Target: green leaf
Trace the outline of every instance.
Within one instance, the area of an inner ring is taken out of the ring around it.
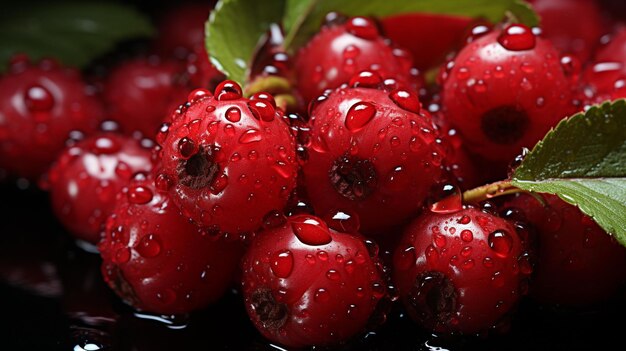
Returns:
[[[66,65],[82,68],[95,58],[114,48],[120,41],[151,36],[154,32],[153,26],[147,17],[129,7],[120,4],[108,3],[51,2],[47,4],[41,3],[32,3],[28,6],[22,5],[4,8],[0,15],[0,71],[4,71],[11,56],[17,53],[25,53],[35,60],[45,57],[54,57]]]
[[[248,0],[224,0],[219,2],[217,6],[212,12],[206,25],[206,46],[211,58],[212,63],[230,79],[234,80],[243,85],[246,81],[253,57],[259,44],[273,23],[280,24],[284,10],[285,0],[262,1]]]
[[[512,184],[522,189],[531,191],[556,194],[564,200],[579,207],[584,213],[590,216],[609,233],[626,247],[626,100],[622,99],[595,106],[587,111],[563,120],[540,141],[528,155],[514,173],[512,179]]]
[[[348,16],[370,16],[383,17],[396,14],[414,12],[421,12],[435,14],[453,15],[487,19],[493,22],[498,22],[507,16],[512,17],[521,22],[533,27],[539,23],[538,17],[526,3],[520,0],[391,0],[287,0],[286,9],[283,23],[285,32],[285,46],[292,51],[304,44],[319,28],[327,12],[335,11]]]

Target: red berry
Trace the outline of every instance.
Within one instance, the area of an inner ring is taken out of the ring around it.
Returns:
[[[513,24],[504,29],[485,34],[472,41],[462,49],[442,74],[443,84],[443,112],[449,123],[459,131],[470,151],[492,161],[510,162],[520,153],[523,147],[532,148],[536,142],[542,138],[548,130],[573,112],[571,81],[561,65],[559,55],[550,42],[532,33],[530,29],[522,25]]]
[[[202,308],[218,300],[230,285],[242,253],[241,243],[230,242],[218,237],[209,235],[182,216],[167,194],[156,190],[152,181],[138,178],[119,196],[114,211],[107,220],[104,237],[98,246],[103,260],[102,270],[105,281],[124,301],[138,310],[162,314],[182,314]]]
[[[306,154],[302,167],[304,184],[311,203],[319,215],[324,216],[329,212],[340,210],[355,213],[360,218],[362,233],[369,235],[386,233],[393,227],[401,225],[420,209],[432,186],[446,177],[442,163],[445,156],[439,139],[439,133],[427,111],[422,109],[416,93],[411,90],[401,88],[388,91],[375,88],[382,83],[380,76],[371,72],[363,72],[352,80],[353,87],[344,86],[319,99],[312,104]]]
[[[153,138],[159,127],[181,102],[185,100],[189,90],[179,82],[179,75],[183,72],[180,64],[175,61],[165,60],[153,56],[148,58],[140,58],[124,62],[118,66],[110,73],[104,88],[104,99],[108,106],[110,117],[118,123],[124,132],[129,133],[139,131],[149,138]]]
[[[444,213],[427,212],[415,219],[406,229],[393,258],[394,279],[404,305],[413,319],[422,326],[436,332],[471,334],[484,332],[499,324],[514,307],[527,288],[527,278],[531,271],[531,266],[515,227],[506,220],[474,208],[466,208],[456,212]]]
[[[292,347],[335,345],[344,342],[365,329],[379,302],[386,294],[386,287],[382,277],[375,244],[355,234],[348,234],[329,229],[321,219],[310,215],[298,215],[288,218],[286,223],[260,233],[251,243],[242,261],[243,277],[243,295],[248,314],[258,330],[271,341]]]
[[[472,18],[437,14],[419,13],[406,13],[382,18],[381,23],[385,35],[393,42],[405,48],[411,52],[416,67],[421,70],[429,69],[441,63],[447,54],[461,44]]]
[[[103,108],[99,101],[89,93],[87,87],[77,71],[61,67],[52,60],[45,59],[33,66],[25,56],[15,56],[7,73],[0,78],[0,168],[6,170],[11,175],[35,180],[46,171],[49,166],[63,149],[71,131],[77,130],[87,134],[96,130],[103,116]]]
[[[50,199],[56,216],[72,235],[82,240],[95,244],[99,241],[102,225],[114,207],[116,195],[123,187],[127,185],[133,175],[138,172],[150,172],[152,168],[150,142],[146,140],[143,146],[139,140],[110,133],[103,133],[94,135],[67,148],[59,157],[49,173]]]
[[[541,18],[541,27],[543,36],[552,42],[557,49],[562,53],[575,55],[580,61],[584,62],[589,59],[592,53],[600,41],[600,37],[608,31],[607,19],[602,16],[600,9],[596,0],[530,0],[532,7]]]
[[[586,94],[592,103],[598,103],[608,99],[613,99],[626,97],[626,27],[619,27],[610,37],[607,43],[597,51],[593,62],[586,67],[584,72],[583,79],[585,81],[587,88]]]
[[[295,70],[297,77],[297,89],[306,101],[310,101],[320,95],[327,89],[332,89],[348,82],[353,75],[363,70],[370,70],[375,71],[385,78],[392,77],[415,88],[419,79],[415,70],[411,70],[412,64],[412,58],[406,50],[395,47],[386,39],[379,34],[376,24],[372,20],[362,17],[355,17],[340,25],[324,26],[318,34],[304,47],[300,49],[295,59]]]
[[[626,281],[626,258],[626,249],[602,229],[589,217],[585,215],[577,208],[565,202],[556,196],[545,194],[541,196],[546,203],[545,207],[536,199],[531,196],[521,194],[507,200],[503,206],[505,212],[518,212],[522,214],[521,221],[527,221],[537,229],[537,263],[530,287],[531,296],[543,303],[577,306],[588,305],[602,302],[614,297]]]
[[[205,23],[208,19],[210,13],[214,6],[215,1],[204,1],[201,3],[187,3],[181,6],[179,3],[166,11],[163,16],[158,22],[158,34],[155,44],[157,52],[166,56],[176,55],[181,57],[192,51],[199,45],[204,45],[205,33]]]
[[[272,211],[282,211],[294,187],[297,168],[295,153],[295,142],[287,124],[283,120],[282,111],[274,108],[270,99],[250,100],[243,98],[241,88],[233,81],[224,81],[216,88],[214,97],[209,91],[199,89],[190,94],[189,101],[173,117],[172,126],[158,138],[162,142],[163,176],[170,179],[172,186],[170,190],[174,201],[180,206],[184,215],[189,217],[199,224],[212,229],[234,234],[257,230],[261,226],[264,215]]]

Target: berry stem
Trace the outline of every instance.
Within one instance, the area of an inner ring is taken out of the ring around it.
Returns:
[[[511,180],[502,180],[489,184],[480,186],[476,188],[465,191],[462,195],[463,203],[476,203],[500,196],[522,192],[525,192],[525,190],[520,189],[512,185]]]

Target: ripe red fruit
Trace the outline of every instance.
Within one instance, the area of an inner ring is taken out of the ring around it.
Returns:
[[[600,37],[608,31],[608,23],[607,18],[603,18],[600,8],[596,0],[530,0],[532,7],[541,18],[541,23],[542,35],[553,43],[556,48],[562,53],[575,55],[580,61],[584,62],[588,60],[596,47],[600,42]]]
[[[444,60],[445,56],[456,49],[462,42],[473,19],[468,17],[453,16],[437,14],[419,13],[405,13],[382,18],[381,23],[385,36],[395,43],[411,52],[415,66],[421,70],[426,70],[439,64]]]
[[[329,229],[321,219],[310,215],[297,215],[287,219],[286,223],[259,233],[251,243],[242,261],[243,274],[242,279],[244,301],[249,315],[256,328],[271,341],[292,347],[335,345],[345,341],[363,331],[381,299],[386,296],[386,288],[382,277],[375,244],[356,234],[348,234]]]
[[[584,73],[583,77],[586,87],[586,95],[594,104],[605,100],[626,97],[626,27],[619,27],[610,37],[609,41],[597,51],[593,62],[586,67]]]
[[[52,208],[56,216],[72,235],[79,239],[95,244],[99,241],[103,223],[114,207],[116,195],[123,187],[127,185],[133,175],[138,172],[148,172],[152,171],[151,150],[152,143],[148,140],[142,141],[133,138],[110,133],[100,133],[83,140],[65,149],[60,155],[50,171],[48,181]]]
[[[182,314],[202,308],[218,300],[231,284],[243,250],[240,243],[226,241],[222,238],[208,234],[181,216],[178,209],[171,201],[168,194],[157,190],[152,180],[146,180],[137,176],[119,197],[113,212],[106,222],[104,237],[98,246],[103,261],[102,272],[105,280],[118,296],[138,310],[162,314]]]
[[[4,169],[13,176],[37,180],[47,169],[64,147],[71,131],[77,130],[87,134],[95,131],[104,115],[101,103],[89,92],[78,71],[61,67],[54,61],[47,59],[42,60],[36,65],[31,64],[26,56],[14,57],[6,74],[0,78],[0,169]]]
[[[470,151],[486,159],[494,161],[511,162],[521,151],[523,147],[532,148],[537,141],[541,139],[550,128],[576,110],[572,102],[571,82],[560,62],[559,54],[550,42],[533,34],[530,29],[522,25],[512,24],[501,30],[496,30],[475,39],[465,46],[447,66],[446,71],[442,73],[443,95],[442,107],[445,117],[453,127],[459,131]]]
[[[450,213],[440,213],[428,212],[415,219],[406,229],[402,238],[394,253],[393,264],[394,279],[402,301],[412,319],[424,327],[436,332],[469,334],[482,333],[499,324],[516,305],[521,296],[525,294],[527,287],[527,278],[531,271],[531,266],[515,227],[506,220],[471,207]]]
[[[104,99],[109,109],[109,116],[118,123],[124,132],[129,133],[139,131],[149,138],[153,138],[161,125],[180,103],[184,101],[190,89],[183,86],[180,76],[183,70],[180,64],[175,61],[162,59],[156,56],[152,56],[148,58],[139,58],[123,62],[111,72],[105,84],[104,91]]]
[[[241,89],[234,81],[223,81],[216,89],[214,97],[208,90],[199,89],[190,94],[188,103],[184,105],[174,114],[171,126],[157,137],[163,148],[162,153],[163,168],[160,176],[165,187],[169,187],[174,202],[179,205],[184,215],[201,225],[219,231],[235,234],[257,230],[261,226],[264,215],[272,211],[282,211],[294,187],[298,167],[295,154],[295,142],[288,125],[283,121],[282,110],[276,109],[271,95],[265,94],[257,95],[249,100],[242,97]]]
[[[545,207],[536,199],[529,195],[520,194],[509,199],[502,205],[503,211],[512,213],[534,226],[537,231],[537,253],[536,264],[530,287],[530,296],[543,303],[577,306],[588,305],[606,301],[614,297],[626,281],[626,249],[602,229],[589,217],[585,215],[576,207],[565,202],[556,196],[545,194],[541,195],[545,202]]]
[[[182,5],[176,2],[176,5],[164,12],[163,16],[158,21],[158,34],[155,41],[156,51],[165,56],[169,56],[174,55],[182,57],[191,52],[199,45],[204,45],[205,31],[205,23],[208,19],[210,13],[214,6],[215,1],[204,1],[200,3],[187,3]]]
[[[387,90],[382,89],[382,79],[375,73],[365,71],[353,78],[351,86],[343,86],[320,98],[311,105],[306,155],[302,166],[304,183],[310,202],[318,214],[324,217],[326,213],[342,210],[357,214],[360,219],[362,233],[369,235],[381,235],[402,224],[419,211],[432,186],[445,178],[446,173],[442,163],[446,156],[440,144],[439,133],[428,112],[422,108],[416,93],[408,89],[393,87]]]
[[[372,20],[362,17],[350,18],[345,24],[338,24],[325,26],[300,50],[295,58],[295,68],[298,91],[307,102],[319,96],[327,89],[333,89],[350,80],[353,75],[363,70],[375,71],[385,78],[392,77],[416,89],[420,78],[417,71],[411,69],[413,65],[411,55],[405,50],[394,46],[378,32],[377,26]]]

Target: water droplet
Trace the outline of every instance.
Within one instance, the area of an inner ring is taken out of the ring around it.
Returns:
[[[193,91],[188,95],[187,100],[190,102],[196,102],[201,100],[206,97],[210,97],[212,95],[208,90],[200,88]]]
[[[355,17],[350,19],[346,25],[346,28],[348,32],[358,37],[369,40],[372,40],[377,38],[379,34],[378,30],[375,24],[369,19],[362,17]]]
[[[330,299],[330,294],[326,289],[322,288],[321,288],[317,290],[314,296],[315,301],[318,302],[328,302]]]
[[[255,142],[258,142],[262,140],[262,135],[260,131],[256,129],[250,129],[240,135],[239,140],[239,142],[243,144],[247,144]]]
[[[523,25],[519,24],[512,24],[505,28],[498,38],[498,42],[507,50],[516,51],[530,50],[534,48],[536,43],[536,38],[533,32],[527,27]]]
[[[421,109],[421,104],[417,95],[410,91],[403,89],[396,89],[389,94],[390,99],[397,105],[403,109],[415,113],[419,113]]]
[[[212,194],[216,195],[220,193],[225,189],[228,184],[228,177],[227,175],[222,173],[214,179],[213,180],[209,187],[210,190]]]
[[[466,229],[461,232],[461,239],[466,242],[469,242],[473,240],[473,234],[471,230]]]
[[[131,254],[129,249],[125,247],[118,249],[115,253],[114,262],[118,264],[120,264],[128,262],[130,258]]]
[[[299,215],[291,218],[291,226],[295,234],[302,243],[314,246],[324,245],[330,243],[332,239],[330,235],[328,227],[323,222],[314,217],[303,215]]]
[[[157,293],[157,298],[164,304],[168,305],[172,303],[177,299],[177,295],[176,294],[172,289],[168,288],[167,288],[162,291]]]
[[[381,85],[383,81],[381,76],[377,72],[367,71],[362,71],[351,78],[350,82],[350,86],[356,88],[356,87],[371,88],[377,88]]]
[[[154,234],[149,234],[144,236],[143,236],[135,248],[136,251],[142,256],[148,258],[156,257],[161,251],[161,245],[156,235]]]
[[[326,215],[326,223],[332,228],[338,231],[346,233],[355,233],[359,231],[360,225],[360,221],[358,215],[355,213],[351,213],[346,211],[339,210],[335,211],[331,211],[327,217]]]
[[[437,233],[436,232],[433,236],[433,241],[437,247],[442,248],[446,246],[446,242],[447,242],[446,238],[443,234]]]
[[[188,159],[192,156],[197,152],[197,147],[192,139],[191,139],[187,137],[183,137],[185,138],[180,139],[178,143],[178,151],[180,155],[183,159]]]
[[[222,101],[233,100],[242,98],[242,91],[240,86],[235,82],[231,80],[225,80],[218,85],[215,90],[215,96],[218,101]]]
[[[169,190],[169,189],[173,184],[173,182],[169,176],[163,173],[159,173],[155,179],[155,186],[157,190],[162,191],[164,192]]]
[[[505,282],[505,278],[503,274],[501,272],[497,271],[492,276],[492,282],[493,286],[499,288],[504,286]]]
[[[293,254],[288,250],[282,250],[274,253],[271,258],[270,267],[272,271],[277,277],[282,278],[287,278],[291,273],[293,269],[294,262],[293,258]]]
[[[512,248],[513,244],[513,239],[510,234],[509,234],[504,230],[497,230],[489,234],[488,238],[488,242],[489,246],[498,256],[503,257],[507,257]]]
[[[340,280],[341,276],[338,271],[334,270],[335,269],[331,269],[326,272],[326,276],[329,280],[336,281]]]
[[[127,195],[129,202],[133,204],[144,204],[148,203],[152,200],[153,196],[152,192],[149,188],[142,186],[134,186],[129,189]]]
[[[52,109],[55,103],[53,95],[45,88],[39,85],[34,85],[26,90],[24,99],[27,108],[32,111],[48,111]]]
[[[471,222],[471,218],[469,216],[465,215],[463,215],[457,222],[461,224],[467,225],[468,224]]]
[[[254,117],[257,119],[268,122],[273,121],[276,114],[275,109],[273,105],[267,101],[259,100],[255,101],[251,101],[247,104]]]
[[[445,184],[440,190],[436,200],[439,200],[430,205],[430,211],[432,212],[445,214],[446,213],[452,213],[460,211],[463,207],[462,200],[462,194],[459,188],[453,185],[449,184]]]
[[[229,121],[233,123],[239,122],[241,119],[241,110],[237,107],[229,107],[225,113],[225,118]]]
[[[347,129],[353,132],[357,131],[364,127],[374,117],[376,113],[376,109],[373,104],[368,102],[361,101],[352,105],[346,114],[345,125]]]

